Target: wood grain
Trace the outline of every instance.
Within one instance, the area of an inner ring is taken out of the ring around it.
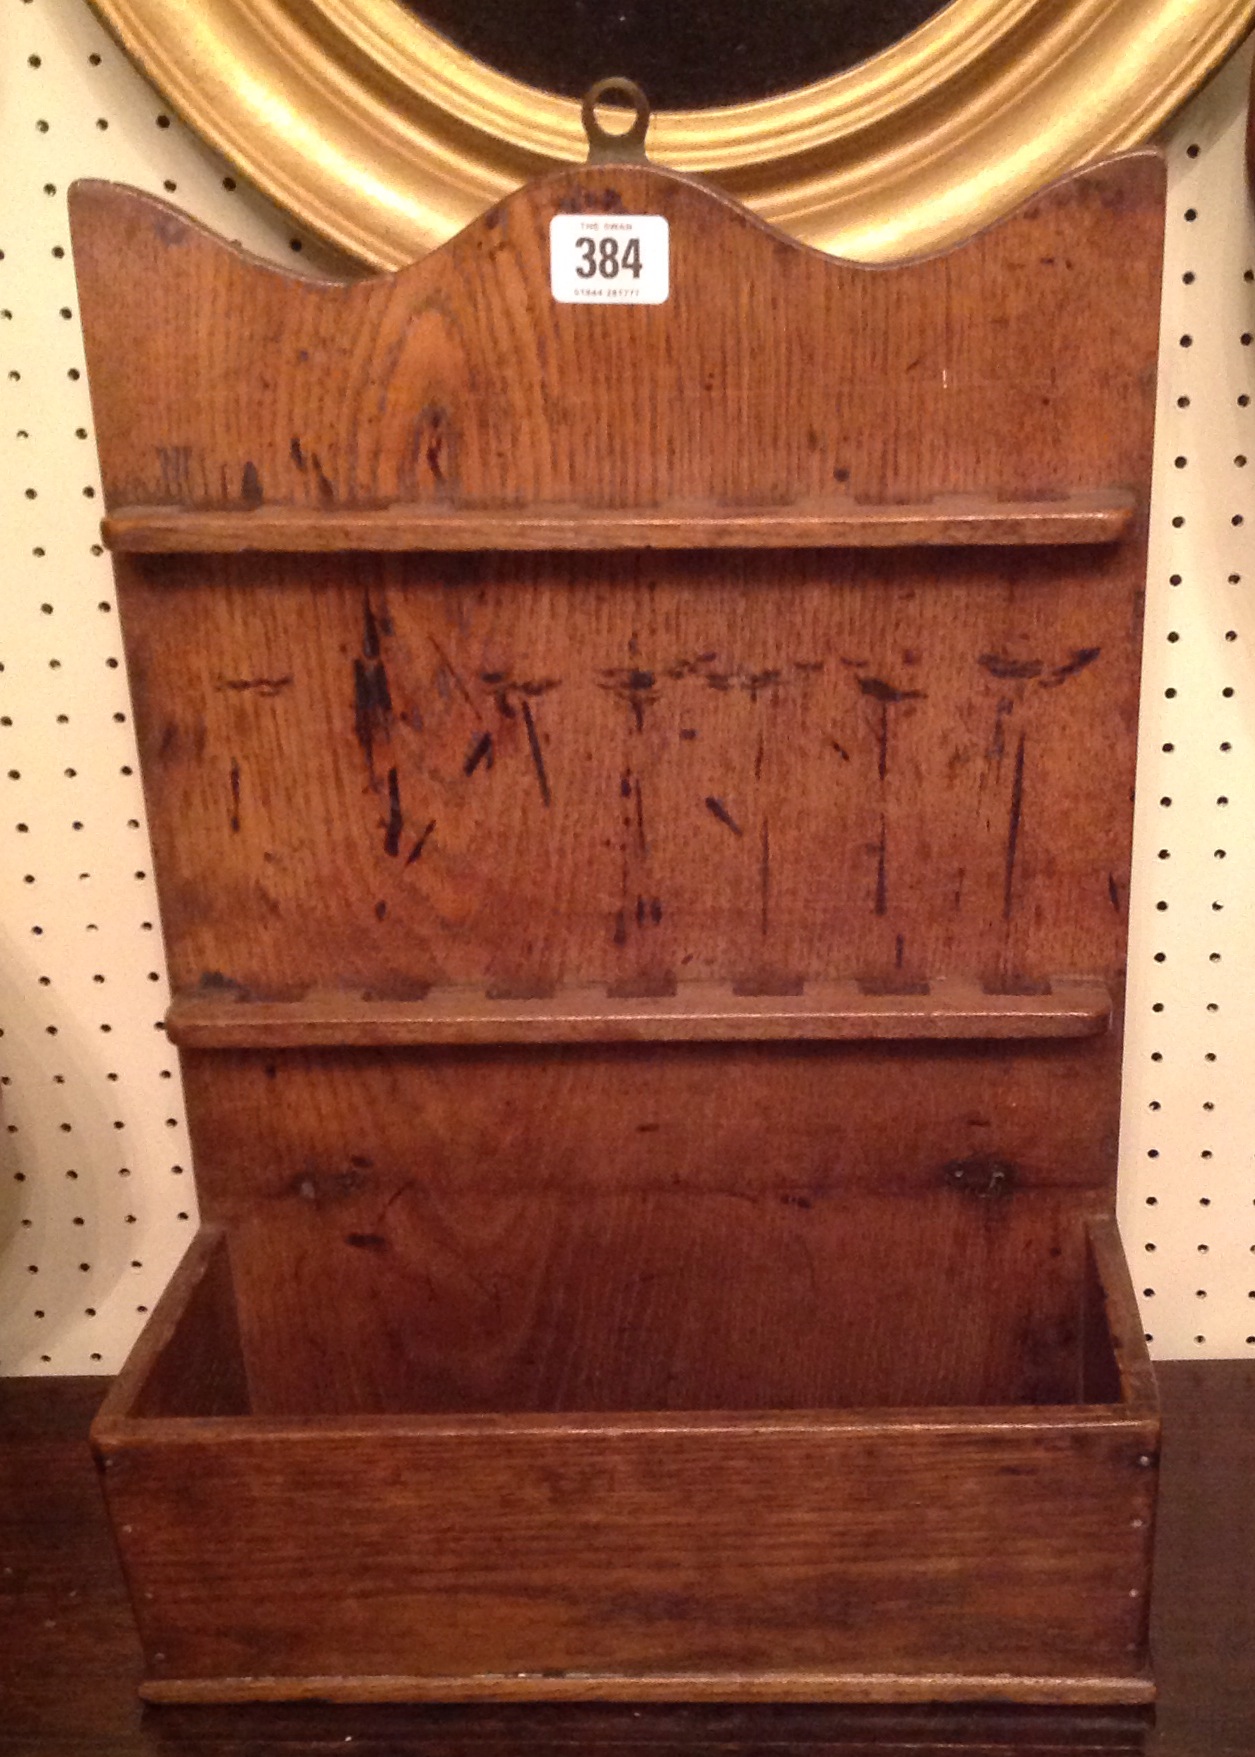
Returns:
[[[221,979],[270,998],[325,985],[399,991],[444,984],[520,992],[587,984],[648,993],[688,979],[769,988],[852,977],[887,989],[953,975],[1007,991],[1071,972],[1121,985],[1125,951],[1142,551],[1134,543],[1102,550],[953,552],[748,554],[602,557],[591,574],[583,557],[122,557],[118,585],[174,987]]]
[[[626,516],[578,510],[568,513],[444,512],[401,506],[345,512],[264,507],[242,513],[126,507],[103,520],[105,546],[118,553],[185,553],[521,550],[607,550],[616,549],[897,547],[932,545],[1086,544],[1116,541],[1126,534],[1137,507],[1133,495],[1111,490],[1105,493],[1077,492],[1040,503],[938,501],[923,505],[829,507],[809,515],[802,507],[753,514],[716,508],[670,509]]]

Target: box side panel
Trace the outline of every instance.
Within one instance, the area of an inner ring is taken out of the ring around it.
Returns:
[[[297,1694],[310,1679],[409,1680],[414,1693],[477,1694],[505,1676],[539,1698],[595,1676],[615,1695],[675,1693],[716,1675],[725,1694],[754,1693],[771,1673],[806,1674],[819,1694],[839,1692],[839,1679],[877,1674],[890,1697],[924,1674],[966,1678],[977,1696],[1009,1678],[1135,1679],[1142,1673],[1146,1543],[1152,1481],[1139,1424],[1016,1425],[658,1429],[514,1428],[254,1434],[228,1427],[119,1445],[108,1473],[110,1498],[133,1582],[153,1686],[178,1696],[194,1680],[236,1680],[241,1693]]]
[[[118,1423],[137,1416],[236,1416],[249,1414],[251,1406],[240,1332],[236,1293],[226,1237],[220,1226],[200,1226],[104,1400],[93,1429],[93,1440],[108,1436]]]
[[[1086,1270],[1084,1283],[1082,1401],[1124,1402],[1129,1409],[1158,1418],[1159,1396],[1128,1263],[1116,1219],[1111,1213],[1092,1213],[1086,1219]]]

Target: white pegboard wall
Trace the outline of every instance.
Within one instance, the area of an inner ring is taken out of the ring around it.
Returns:
[[[1255,244],[1243,157],[1250,48],[1232,61],[1166,133],[1170,175],[1137,808],[1119,1217],[1147,1329],[1159,1356],[1222,1356],[1255,1353],[1255,957],[1255,546]]]
[[[340,266],[331,253],[233,176],[232,170],[177,121],[79,0],[0,0],[0,555],[4,556],[0,645],[0,1105],[0,1373],[115,1371],[188,1240],[197,1216],[176,1062],[160,1028],[167,987],[109,564],[100,547],[98,481],[66,216],[66,188],[78,176],[99,176],[134,184],[179,202],[213,228],[291,266],[295,250],[314,266]]]
[[[176,1064],[159,1025],[168,995],[108,561],[98,545],[98,488],[65,211],[65,187],[79,175],[119,179],[167,196],[214,229],[275,260],[343,271],[347,266],[241,180],[175,118],[79,0],[0,0],[0,538],[4,591],[0,627],[0,1258],[0,1373],[115,1371],[178,1258],[196,1220]],[[1242,164],[1248,54],[1239,54],[1169,129],[1170,192],[1156,485],[1153,508],[1131,950],[1120,1217],[1154,1352],[1164,1356],[1255,1352],[1255,1085],[1245,1067],[1255,1031],[1255,913],[1250,908],[1255,807],[1255,516],[1248,485],[1255,475],[1255,252]]]

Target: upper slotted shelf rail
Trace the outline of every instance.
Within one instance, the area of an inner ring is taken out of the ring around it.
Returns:
[[[170,1040],[185,1048],[212,1049],[558,1043],[562,1042],[979,1039],[1052,1038],[1096,1035],[1108,1029],[1112,1000],[1104,982],[1089,978],[1056,978],[1044,993],[992,993],[971,979],[936,979],[917,993],[867,993],[853,980],[804,984],[796,994],[748,994],[722,983],[683,983],[670,996],[618,997],[601,988],[573,986],[535,997],[496,996],[472,989],[434,988],[417,999],[393,999],[358,993],[314,991],[292,1000],[255,999],[236,991],[209,990],[176,995],[166,1017]]]
[[[1077,545],[1115,542],[1125,534],[1134,513],[1134,495],[1118,490],[1094,490],[1027,502],[955,497],[914,504],[794,507],[741,511],[704,506],[638,510],[437,510],[413,504],[358,510],[320,509],[281,505],[222,511],[136,506],[119,509],[102,522],[106,546],[119,553],[192,553],[398,551],[592,551],[618,549],[876,548],[880,547]]]

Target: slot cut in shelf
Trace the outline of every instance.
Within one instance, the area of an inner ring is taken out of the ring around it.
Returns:
[[[395,999],[354,992],[312,990],[298,999],[253,999],[244,992],[221,988],[176,996],[166,1016],[170,1041],[187,1049],[256,1049],[680,1041],[1039,1039],[1099,1035],[1108,1028],[1112,1002],[1106,985],[1096,979],[1055,979],[1045,993],[992,993],[964,978],[935,979],[923,993],[867,993],[854,981],[805,984],[798,993],[750,994],[719,983],[685,983],[674,994],[624,997],[595,986],[571,986],[533,997],[499,997],[471,988],[437,987],[418,998]]]
[[[799,506],[743,511],[708,506],[631,510],[441,510],[415,504],[341,510],[279,505],[243,510],[196,510],[173,507],[124,507],[102,521],[104,543],[116,553],[193,553],[394,551],[603,551],[621,549],[875,548],[879,547],[1073,545],[1117,542],[1126,532],[1133,516],[1135,496],[1121,490],[1094,490],[1029,501],[1000,501],[985,497],[954,496],[923,503]]]

